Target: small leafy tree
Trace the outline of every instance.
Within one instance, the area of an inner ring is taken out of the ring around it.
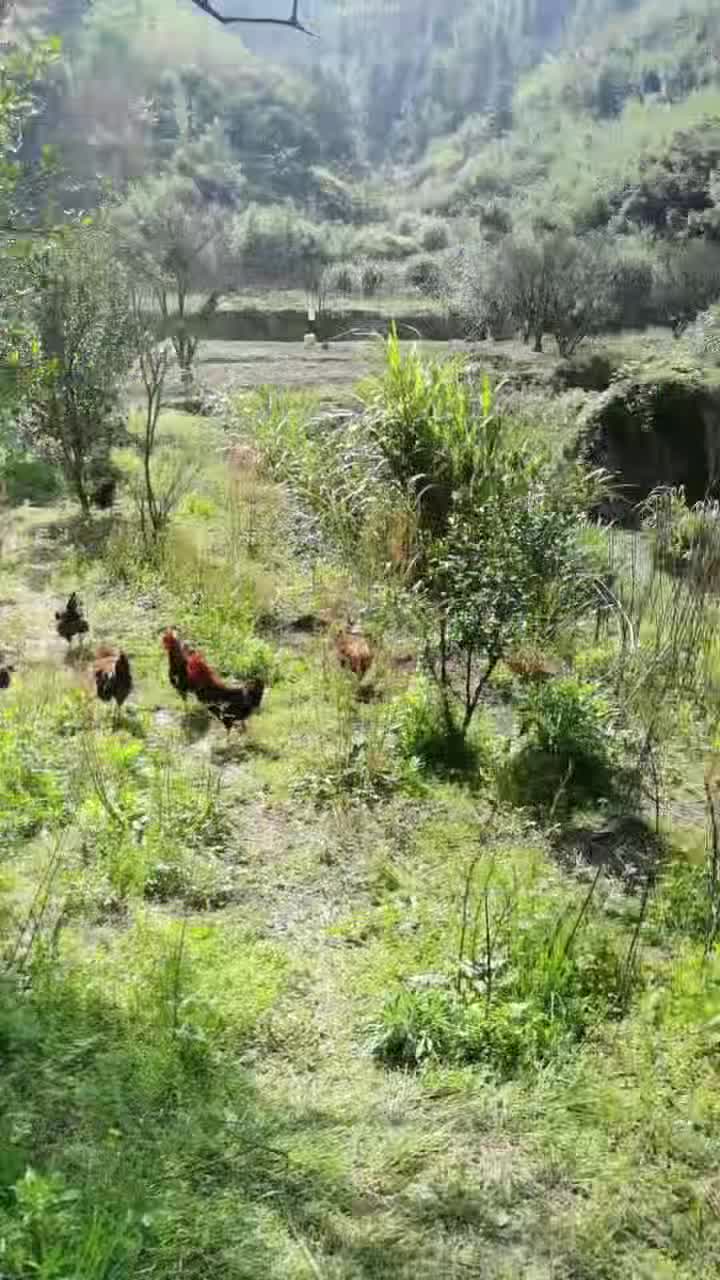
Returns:
[[[698,239],[681,246],[674,244],[665,251],[657,264],[654,285],[654,310],[658,319],[670,325],[675,337],[679,338],[700,313],[720,299],[720,246]]]
[[[454,505],[445,536],[432,547],[419,589],[437,618],[438,641],[433,670],[442,690],[448,723],[453,722],[452,703],[461,706],[461,734],[466,735],[483,692],[499,661],[526,638],[546,643],[552,639],[563,621],[591,607],[590,579],[579,546],[580,514],[574,503],[563,503],[548,485],[549,475],[543,460],[501,443],[502,459],[498,456],[491,472],[482,477],[483,496],[477,503],[459,498]],[[490,429],[487,422],[478,429]]]
[[[224,248],[227,211],[217,202],[208,202],[191,175],[176,174],[156,178],[135,186],[113,218],[120,250],[134,280],[149,289],[165,330],[172,343],[185,387],[191,384],[200,338],[196,324],[210,318],[217,309],[222,295],[219,286],[219,262]]]
[[[85,514],[89,513],[92,478],[108,466],[111,447],[124,439],[125,427],[121,404],[121,390],[136,353],[136,331],[126,277],[113,256],[111,242],[104,227],[85,227],[65,233],[29,259],[28,273],[31,296],[30,309],[42,359],[39,382],[33,394],[31,433],[37,448],[62,466],[67,481]]]
[[[572,470],[556,476],[548,459],[519,435],[511,419],[495,410],[488,380],[479,388],[470,383],[460,362],[425,362],[416,351],[404,356],[394,334],[388,341],[385,376],[368,385],[362,430],[381,457],[385,468],[375,467],[374,484],[386,475],[395,489],[398,510],[410,499],[415,509],[416,543],[411,550],[415,590],[427,628],[427,662],[442,694],[448,728],[454,728],[458,704],[461,708],[460,732],[466,735],[484,689],[500,659],[524,637],[546,644],[565,619],[591,606],[591,580],[579,547],[579,531],[593,478]]]
[[[569,357],[586,337],[605,328],[614,310],[613,275],[604,243],[597,238],[584,241],[560,232],[547,235],[508,237],[486,261],[480,264],[467,263],[462,289],[464,308],[480,328],[499,333],[508,324],[521,332],[526,341],[533,339],[535,351],[541,352],[545,333],[553,336],[563,357]]]
[[[154,481],[152,465],[163,394],[170,356],[167,343],[158,343],[153,332],[140,329],[138,365],[145,395],[145,402],[139,444],[143,471],[144,491],[140,505],[141,526],[144,538],[150,534],[155,541],[165,529],[170,512],[167,495],[159,495]],[[136,316],[140,325],[142,321],[141,310],[136,301]]]

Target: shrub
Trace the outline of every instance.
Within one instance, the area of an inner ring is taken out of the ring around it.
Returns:
[[[45,361],[42,378],[33,399],[33,446],[62,468],[68,484],[86,514],[90,511],[92,476],[107,471],[110,448],[125,436],[125,425],[120,403],[121,384],[130,370],[137,348],[137,330],[127,278],[112,254],[112,244],[103,230],[71,230],[30,260],[28,271],[34,321]]]
[[[534,630],[532,638],[547,644],[567,616],[577,617],[589,607],[591,596],[579,534],[590,480],[582,473],[565,470],[561,477],[531,442],[520,437],[513,420],[493,410],[492,391],[486,379],[481,396],[469,385],[459,362],[424,362],[416,352],[404,356],[393,333],[387,345],[386,376],[367,385],[364,430],[384,462],[389,481],[398,496],[415,503],[418,551],[414,561],[415,589],[427,608],[428,652],[445,695],[448,718],[454,701],[462,708],[462,733],[468,730],[487,682],[505,653]],[[463,676],[455,682],[450,675],[451,660],[457,663]],[[437,628],[432,645],[429,638],[430,628]]]
[[[432,253],[439,252],[446,249],[449,243],[449,231],[447,226],[441,222],[435,222],[427,225],[423,228],[420,236],[420,240],[423,250],[428,253]]]
[[[331,279],[332,287],[340,296],[349,297],[353,293],[356,286],[356,278],[354,270],[350,265],[344,264],[336,269]]]
[[[414,261],[407,269],[406,280],[410,286],[429,296],[438,296],[442,290],[443,276],[442,270],[438,263],[432,259],[426,258],[421,258]]]
[[[313,201],[321,218],[333,221],[348,223],[358,221],[358,216],[361,212],[360,205],[355,192],[352,187],[327,169],[312,166],[310,174]]]
[[[4,488],[6,497],[11,504],[21,503],[27,501],[40,504],[51,502],[62,493],[62,477],[58,468],[41,459],[16,454],[10,456],[0,468],[0,485]]]
[[[612,708],[604,694],[594,684],[570,677],[552,680],[529,693],[521,707],[521,736],[527,741],[509,764],[505,777],[505,785],[510,796],[518,802],[543,808],[556,806],[561,802],[566,806],[611,795],[613,790]]]
[[[512,230],[512,218],[510,212],[501,204],[497,201],[491,201],[480,207],[479,218],[480,224],[484,231],[490,235],[506,235]]]
[[[359,233],[355,239],[355,249],[360,255],[383,260],[398,261],[411,256],[417,252],[419,247],[418,242],[412,237],[398,235],[386,228],[369,228]]]
[[[400,236],[407,237],[415,237],[417,234],[419,220],[417,216],[411,213],[403,213],[396,219],[395,226],[395,230]]]
[[[420,678],[396,704],[398,749],[405,759],[415,761],[425,771],[449,778],[472,777],[476,780],[488,780],[492,775],[497,757],[498,746],[490,728],[483,720],[476,721],[471,736],[465,736],[448,720],[439,691],[427,678]]]

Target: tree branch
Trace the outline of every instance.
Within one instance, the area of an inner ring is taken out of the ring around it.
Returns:
[[[312,32],[301,23],[298,18],[298,10],[299,0],[293,0],[291,15],[286,19],[266,17],[227,16],[218,12],[212,5],[209,0],[191,0],[197,7],[223,25],[227,25],[240,23],[285,26],[317,39],[316,34]]]

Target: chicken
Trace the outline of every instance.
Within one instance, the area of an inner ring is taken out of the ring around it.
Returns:
[[[125,653],[102,645],[97,651],[94,667],[94,673],[97,695],[104,702],[115,701],[118,707],[122,706],[132,691],[132,678],[129,660]]]
[[[240,685],[231,686],[226,684],[213,672],[200,653],[192,652],[187,661],[186,672],[189,687],[202,705],[206,706],[209,712],[222,723],[228,732],[237,723],[244,725],[244,721],[256,710],[260,707],[264,691],[264,683],[261,679],[253,678]]]
[[[101,510],[109,510],[114,504],[117,485],[117,480],[113,477],[109,477],[99,482],[91,495],[91,501],[95,507]]]
[[[162,642],[168,656],[169,678],[171,684],[185,702],[190,686],[187,673],[188,658],[195,652],[193,647],[183,642],[174,628],[170,628],[164,632]]]
[[[77,597],[77,593],[73,592],[70,596],[64,610],[55,613],[56,629],[59,635],[69,643],[77,635],[82,635],[88,632],[90,626],[82,614],[82,606]]]
[[[513,674],[523,679],[540,682],[551,678],[560,672],[559,664],[549,659],[539,651],[529,648],[516,651],[505,658],[505,664]]]
[[[354,675],[360,678],[364,677],[373,662],[373,654],[367,639],[358,632],[352,629],[344,629],[335,636],[335,648],[341,666],[352,671]]]

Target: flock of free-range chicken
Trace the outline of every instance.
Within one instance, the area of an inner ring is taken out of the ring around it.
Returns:
[[[168,659],[169,682],[185,702],[189,693],[229,731],[236,725],[243,727],[250,715],[260,707],[265,687],[263,679],[254,678],[235,684],[229,684],[222,680],[207,662],[202,653],[182,639],[175,628],[168,628],[161,638]],[[132,693],[133,681],[129,658],[124,651],[103,644],[96,651],[93,668],[96,692],[99,699],[107,703],[114,701],[119,709]],[[364,677],[374,658],[366,638],[349,630],[340,630],[334,639],[339,664],[360,678]],[[77,593],[72,592],[64,609],[55,613],[56,631],[70,646],[76,638],[87,634],[89,626]],[[14,670],[13,666],[0,663],[0,690],[9,688]]]
[[[265,683],[260,679],[251,679],[240,684],[226,684],[213,670],[199,651],[182,640],[175,629],[169,628],[163,634],[162,643],[168,657],[168,670],[170,683],[185,701],[190,692],[228,731],[236,724],[242,725],[261,704]],[[133,681],[129,658],[124,651],[103,644],[96,651],[93,668],[95,686],[98,699],[107,703],[114,701],[119,709],[132,693]],[[76,592],[72,592],[64,609],[55,613],[56,631],[69,644],[89,631],[89,625]],[[15,668],[8,664],[0,665],[0,689],[8,689]]]

